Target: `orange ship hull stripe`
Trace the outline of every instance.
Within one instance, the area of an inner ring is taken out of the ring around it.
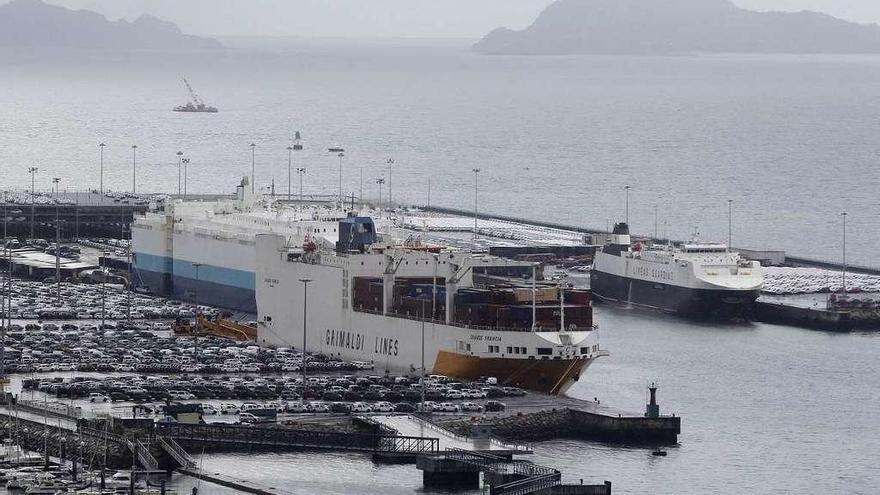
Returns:
[[[496,377],[500,386],[514,386],[551,394],[558,394],[564,391],[570,381],[577,378],[589,361],[583,358],[573,359],[546,360],[495,358],[489,358],[463,355],[446,351],[439,351],[433,369],[433,373],[469,380],[476,380],[482,377]]]

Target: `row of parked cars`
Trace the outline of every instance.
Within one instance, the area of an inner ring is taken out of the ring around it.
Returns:
[[[10,303],[10,318],[15,319],[39,319],[56,320],[101,319],[103,310],[105,319],[132,319],[136,320],[153,319],[175,320],[179,318],[193,318],[197,311],[208,317],[214,317],[221,313],[217,309],[205,306],[196,306],[188,303],[136,293],[128,293],[120,287],[108,285],[80,284],[65,282],[59,284],[15,279],[12,284]],[[5,287],[1,292],[5,295]]]
[[[13,325],[6,335],[5,369],[11,373],[55,372],[59,371],[102,372],[231,374],[278,374],[286,372],[301,372],[303,354],[290,348],[271,349],[212,336],[199,337],[197,353],[194,339],[152,329],[130,328],[124,323],[89,324],[44,322]],[[355,371],[371,368],[372,363],[352,363],[321,355],[310,355],[306,366],[311,373]],[[57,394],[73,398],[82,398],[86,392],[72,383],[57,385]],[[164,323],[150,323],[162,327]],[[242,394],[254,392],[242,390]],[[122,396],[117,400],[128,400]],[[235,397],[230,391],[229,398]]]
[[[317,404],[341,403],[355,412],[414,412],[408,407],[422,402],[422,389],[417,377],[398,376],[354,375],[318,376],[308,377],[304,387],[301,376],[255,376],[251,377],[186,375],[182,376],[151,376],[130,375],[102,378],[93,377],[55,378],[31,378],[23,380],[24,390],[38,390],[60,398],[83,399],[93,402],[132,402],[143,404],[183,401],[221,400],[230,406],[221,406],[217,413],[240,413],[243,406],[239,405],[237,411],[230,401],[237,400],[253,403],[254,407],[275,409],[279,412],[313,412]],[[526,395],[525,391],[512,387],[501,387],[484,382],[467,383],[440,376],[426,377],[424,396],[427,410],[451,412],[479,410],[477,402]]]

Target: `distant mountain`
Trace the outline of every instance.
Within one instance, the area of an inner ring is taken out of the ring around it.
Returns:
[[[820,13],[805,11],[793,13],[749,11],[738,7],[728,0],[558,0],[545,9],[531,26],[519,32],[502,27],[491,32],[473,47],[475,51],[493,54],[649,54],[711,52],[742,53],[880,53],[880,26],[855,24]]]
[[[149,15],[143,15],[133,22],[122,20],[110,21],[100,14],[86,10],[75,11],[45,3],[41,0],[14,0],[0,6],[0,46],[31,47],[62,47],[117,50],[210,50],[223,48],[216,40],[183,34],[176,25]]]

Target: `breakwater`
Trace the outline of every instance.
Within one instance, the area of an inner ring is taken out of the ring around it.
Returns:
[[[480,421],[478,425],[491,427],[491,434],[505,441],[520,442],[532,442],[566,438],[592,440],[615,443],[653,445],[674,444],[681,430],[681,418],[675,416],[645,417],[620,415],[616,416],[574,408],[555,408],[531,413],[524,413]],[[441,423],[443,426],[460,435],[470,435],[478,423],[470,421],[461,420]]]

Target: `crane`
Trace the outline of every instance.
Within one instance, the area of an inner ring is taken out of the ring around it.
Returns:
[[[188,112],[211,113],[217,113],[217,108],[205,104],[195,92],[186,78],[182,79],[188,91],[192,101],[182,106],[175,107],[173,110],[176,112]]]
[[[197,106],[204,106],[204,104],[199,97],[194,91],[187,79],[183,77],[183,81],[188,91],[193,102]]]

